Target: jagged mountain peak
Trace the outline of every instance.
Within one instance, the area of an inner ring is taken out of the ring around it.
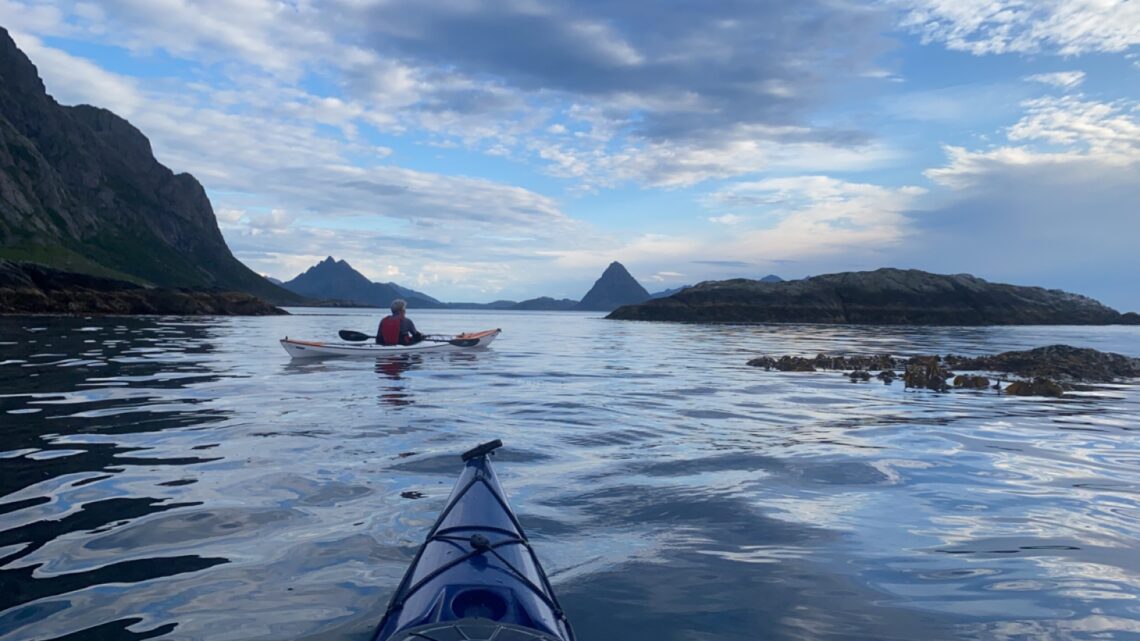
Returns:
[[[623,305],[639,303],[649,299],[650,294],[629,272],[620,262],[615,261],[610,264],[577,306],[578,310],[601,311],[611,311]]]

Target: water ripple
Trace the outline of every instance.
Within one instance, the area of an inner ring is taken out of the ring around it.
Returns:
[[[505,332],[490,352],[368,362],[344,360],[290,361],[275,343],[283,335],[328,338],[338,329],[374,326],[375,315],[357,310],[326,310],[282,318],[0,319],[0,620],[2,640],[61,638],[366,639],[396,582],[445,500],[458,469],[457,452],[484,439],[504,438],[497,469],[582,639],[1140,639],[1140,469],[1140,392],[1131,385],[1107,385],[1054,400],[1011,398],[985,392],[929,393],[878,383],[853,383],[838,373],[783,374],[746,367],[745,360],[760,353],[989,353],[1062,342],[1137,355],[1137,328],[879,328],[799,326],[720,327],[608,322],[587,314],[417,312],[417,324],[444,333],[501,325]]]

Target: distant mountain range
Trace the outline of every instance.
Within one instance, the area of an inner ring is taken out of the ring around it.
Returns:
[[[489,303],[445,303],[424,293],[401,286],[395,283],[374,283],[343,260],[337,260],[330,256],[291,280],[281,283],[283,287],[299,295],[314,299],[326,305],[352,305],[387,308],[395,298],[404,298],[411,309],[489,309],[531,311],[569,311],[573,310],[610,311],[620,305],[645,301],[651,297],[648,293],[619,262],[612,262],[581,302],[570,299],[555,299],[551,297],[542,297],[521,301],[500,300]]]
[[[107,110],[87,105],[62,106],[48,95],[36,69],[4,29],[0,30],[0,258],[32,262],[62,270],[158,287],[247,292],[277,304],[299,304],[303,297],[271,284],[237,260],[226,245],[202,185],[190,174],[176,174],[155,159],[148,139],[130,123]]]

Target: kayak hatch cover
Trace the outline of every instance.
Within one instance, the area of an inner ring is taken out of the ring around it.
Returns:
[[[374,636],[374,641],[452,641],[475,640],[516,641],[574,641],[573,631],[517,519],[507,503],[488,457],[502,443],[498,438],[462,454],[465,466],[445,506],[394,594]]]

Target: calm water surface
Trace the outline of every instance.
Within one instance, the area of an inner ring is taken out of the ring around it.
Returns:
[[[892,639],[1139,639],[1140,628],[1140,388],[1119,386],[1056,400],[999,397],[991,392],[914,393],[876,382],[853,384],[837,373],[779,374],[748,368],[744,362],[760,353],[887,352],[989,353],[1061,342],[1140,356],[1138,328],[1008,328],[708,327],[604,321],[595,315],[560,313],[415,312],[421,330],[448,333],[499,326],[505,331],[489,351],[378,362],[345,360],[291,361],[275,341],[282,336],[331,339],[338,328],[372,330],[378,316],[373,312],[300,310],[281,318],[5,318],[0,328],[0,639],[366,639],[461,468],[456,454],[491,437],[505,440],[496,468],[582,640]]]

